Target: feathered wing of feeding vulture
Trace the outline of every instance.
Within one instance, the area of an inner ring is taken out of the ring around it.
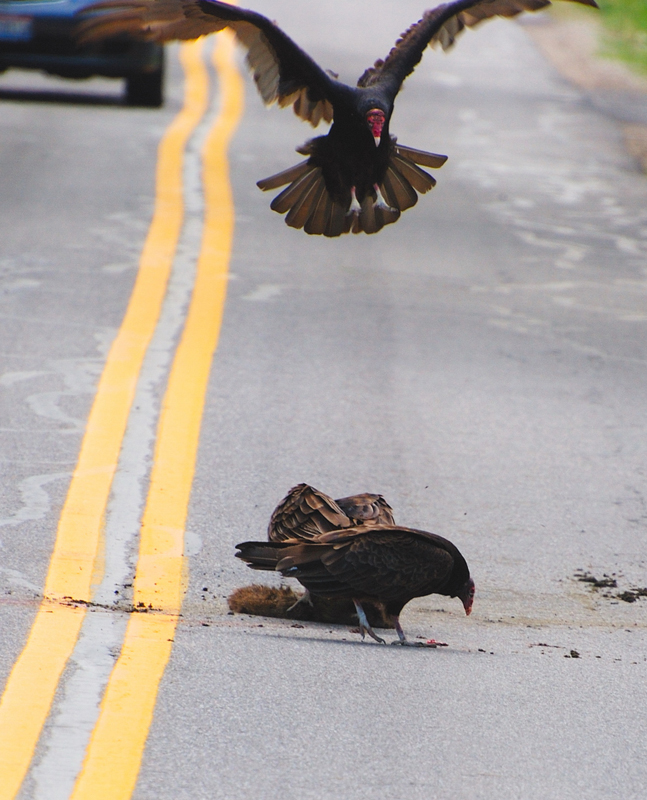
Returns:
[[[323,70],[274,23],[257,13],[212,0],[105,0],[83,10],[92,14],[80,24],[80,39],[89,41],[123,33],[158,42],[193,39],[228,27],[234,31],[237,39],[247,50],[247,60],[264,103],[292,106],[296,114],[316,127],[322,119],[333,124],[326,135],[312,139],[296,150],[308,158],[293,167],[258,182],[263,191],[287,186],[271,202],[271,209],[286,215],[287,225],[333,238],[349,231],[375,233],[417,202],[418,193],[427,193],[437,182],[424,168],[441,168],[447,157],[400,145],[389,131],[395,99],[406,77],[413,72],[427,46],[450,49],[461,30],[496,16],[507,17],[551,6],[550,0],[455,0],[425,12],[422,18],[402,34],[386,58],[377,61],[361,75],[355,87],[342,83],[334,74]],[[570,0],[581,4],[597,7],[595,0]]]
[[[268,528],[268,541],[281,541],[297,539],[307,541],[312,540],[324,533],[360,525],[395,524],[391,508],[382,495],[365,493],[334,500],[324,493],[307,484],[303,483],[292,488],[276,508],[272,514]]]
[[[302,483],[293,487],[275,509],[268,524],[268,541],[300,540],[311,541],[324,533],[360,525],[395,524],[391,507],[381,495],[366,493],[346,497],[336,500],[309,485]],[[302,603],[313,604],[310,592],[306,590],[305,594],[288,609],[291,611]]]
[[[297,578],[311,594],[323,597],[352,599],[358,614],[362,636],[367,633],[378,642],[385,643],[375,633],[368,622],[361,603],[368,601],[382,605],[397,631],[400,645],[414,644],[406,639],[399,621],[401,610],[412,598],[435,594],[457,597],[462,601],[466,614],[471,614],[474,595],[474,584],[464,557],[453,543],[433,533],[391,525],[364,525],[325,533],[310,541],[291,540],[262,542],[245,542],[237,545],[237,556],[246,562],[252,569],[278,571],[284,576]]]

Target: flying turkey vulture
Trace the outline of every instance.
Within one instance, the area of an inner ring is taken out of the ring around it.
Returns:
[[[330,531],[361,525],[379,524],[394,525],[394,520],[391,508],[381,495],[365,493],[334,500],[327,495],[306,484],[302,483],[292,488],[276,508],[272,514],[268,528],[268,541],[280,541],[298,539],[308,541]]]
[[[399,621],[401,610],[412,598],[435,594],[461,598],[466,614],[471,614],[474,595],[474,585],[466,562],[456,546],[443,537],[427,532],[391,525],[364,525],[322,534],[311,541],[288,540],[275,542],[245,542],[237,545],[236,556],[247,562],[252,569],[278,571],[284,576],[297,578],[312,595],[335,598],[349,598],[353,600],[358,614],[362,636],[367,633],[378,642],[385,643],[372,629],[361,605],[366,601],[382,605],[393,623],[401,645],[420,644],[407,641]]]
[[[272,210],[286,214],[287,225],[333,238],[349,231],[375,233],[417,202],[417,193],[427,193],[437,181],[421,167],[441,168],[447,157],[399,145],[389,131],[394,102],[405,78],[414,70],[428,45],[448,49],[462,30],[494,16],[511,17],[525,10],[532,11],[551,5],[550,0],[455,0],[428,11],[402,35],[387,57],[365,71],[354,88],[339,81],[334,74],[323,70],[276,25],[260,14],[213,0],[106,0],[84,9],[83,13],[101,11],[81,23],[80,36],[86,42],[123,32],[157,42],[193,38],[229,27],[247,50],[247,59],[265,104],[292,105],[296,114],[316,127],[322,119],[333,123],[327,135],[314,138],[296,150],[309,158],[297,165],[257,183],[262,190],[271,190],[289,184],[271,203]],[[582,4],[597,7],[595,0],[571,0]]]

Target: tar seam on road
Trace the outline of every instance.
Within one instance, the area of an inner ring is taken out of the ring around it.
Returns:
[[[200,428],[211,364],[218,341],[226,293],[228,269],[234,226],[234,216],[227,162],[227,147],[243,111],[243,82],[233,61],[234,38],[227,32],[221,32],[213,58],[220,79],[221,111],[206,143],[204,157],[205,223],[195,285],[185,327],[174,359],[161,412],[150,486],[142,524],[133,605],[154,608],[152,613],[131,613],[122,650],[111,676],[81,772],[70,800],[128,800],[134,790],[161,680],[168,661],[185,588],[184,530],[198,447]]]
[[[99,561],[104,515],[142,362],[157,323],[183,221],[182,162],[186,142],[207,109],[207,86],[200,54],[201,46],[185,45],[186,90],[184,106],[167,130],[159,146],[154,215],[141,256],[138,274],[123,322],[109,353],[90,414],[78,461],[61,515],[42,602],[25,646],[9,677],[0,704],[0,800],[12,800],[20,789],[51,706],[63,670],[75,646],[85,614],[85,608],[65,604],[65,597],[82,602],[91,600],[93,588],[100,579],[95,566]]]

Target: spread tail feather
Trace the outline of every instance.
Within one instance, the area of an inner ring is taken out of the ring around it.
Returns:
[[[349,232],[371,234],[396,221],[402,212],[416,204],[419,193],[424,194],[436,185],[436,180],[418,165],[437,168],[444,164],[447,157],[394,143],[388,166],[380,190],[391,209],[378,204],[370,192],[363,198],[360,214],[348,214],[348,208],[333,198],[328,192],[321,168],[313,165],[309,159],[263,180],[256,183],[264,192],[288,184],[271,202],[270,207],[278,213],[286,214],[286,224],[297,229],[302,228],[309,234],[336,237]],[[298,150],[305,155],[310,155],[311,149],[309,143]]]
[[[406,179],[395,165],[392,159],[386,172],[383,183],[385,197],[391,206],[401,211],[408,209],[417,203],[417,194],[410,182]]]
[[[317,169],[312,181],[304,191],[300,193],[298,197],[288,212],[285,221],[290,227],[299,228],[303,228],[306,223],[315,210],[322,193],[326,191],[325,187],[325,183],[320,169]]]
[[[293,182],[304,175],[312,169],[307,160],[267,178],[258,181],[257,186],[263,191],[267,191]]]
[[[402,145],[396,143],[396,150],[399,155],[404,157],[416,164],[433,168],[441,168],[447,160],[448,156],[431,153]]]
[[[393,204],[391,209],[385,209],[378,206],[372,196],[367,195],[362,204],[362,209],[358,217],[356,226],[353,229],[354,234],[363,231],[368,234],[374,233],[380,230],[387,224],[395,222],[400,216],[400,210]],[[380,190],[384,193],[383,186]]]
[[[324,233],[329,215],[329,208],[333,203],[332,199],[326,189],[324,181],[322,180],[321,190],[317,202],[313,204],[312,211],[304,226],[305,233],[319,235]]]
[[[351,218],[347,216],[347,209],[342,205],[331,198],[331,203],[328,218],[325,229],[323,232],[325,236],[330,238],[339,236],[350,231],[352,223]]]
[[[280,194],[275,197],[270,205],[271,209],[281,213],[285,213],[289,211],[306,196],[312,186],[318,179],[318,170],[312,168],[296,179],[285,189]]]
[[[392,158],[392,162],[397,168],[404,178],[406,178],[417,192],[424,194],[436,185],[436,180],[430,175],[408,159],[398,155],[396,155]]]
[[[338,236],[350,229],[350,222],[345,219],[346,209],[331,198],[326,188],[321,169],[306,161],[257,183],[263,191],[290,184],[273,199],[270,207],[279,213],[286,213],[286,222],[290,227],[304,228],[307,233],[332,237]]]

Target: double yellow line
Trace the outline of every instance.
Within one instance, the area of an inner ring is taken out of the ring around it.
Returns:
[[[169,657],[183,595],[183,537],[209,372],[221,325],[233,228],[233,208],[227,170],[227,146],[242,112],[243,85],[233,60],[233,38],[227,32],[220,34],[213,59],[220,78],[221,109],[206,142],[204,154],[205,222],[196,280],[182,338],[175,354],[161,411],[149,491],[140,533],[140,548],[134,587],[134,605],[152,606],[158,613],[131,615],[121,653],[111,675],[81,771],[71,796],[76,800],[127,800],[133,792],[161,678]],[[137,280],[121,327],[108,356],[90,415],[81,451],[61,516],[42,603],[25,647],[12,670],[0,704],[0,800],[13,800],[26,774],[64,668],[76,644],[86,608],[64,603],[66,598],[84,602],[92,600],[105,511],[143,359],[157,325],[183,221],[182,175],[183,155],[188,139],[208,108],[208,77],[202,57],[202,41],[182,46],[181,57],[186,76],[185,105],[160,142],[154,215],[141,258]]]

